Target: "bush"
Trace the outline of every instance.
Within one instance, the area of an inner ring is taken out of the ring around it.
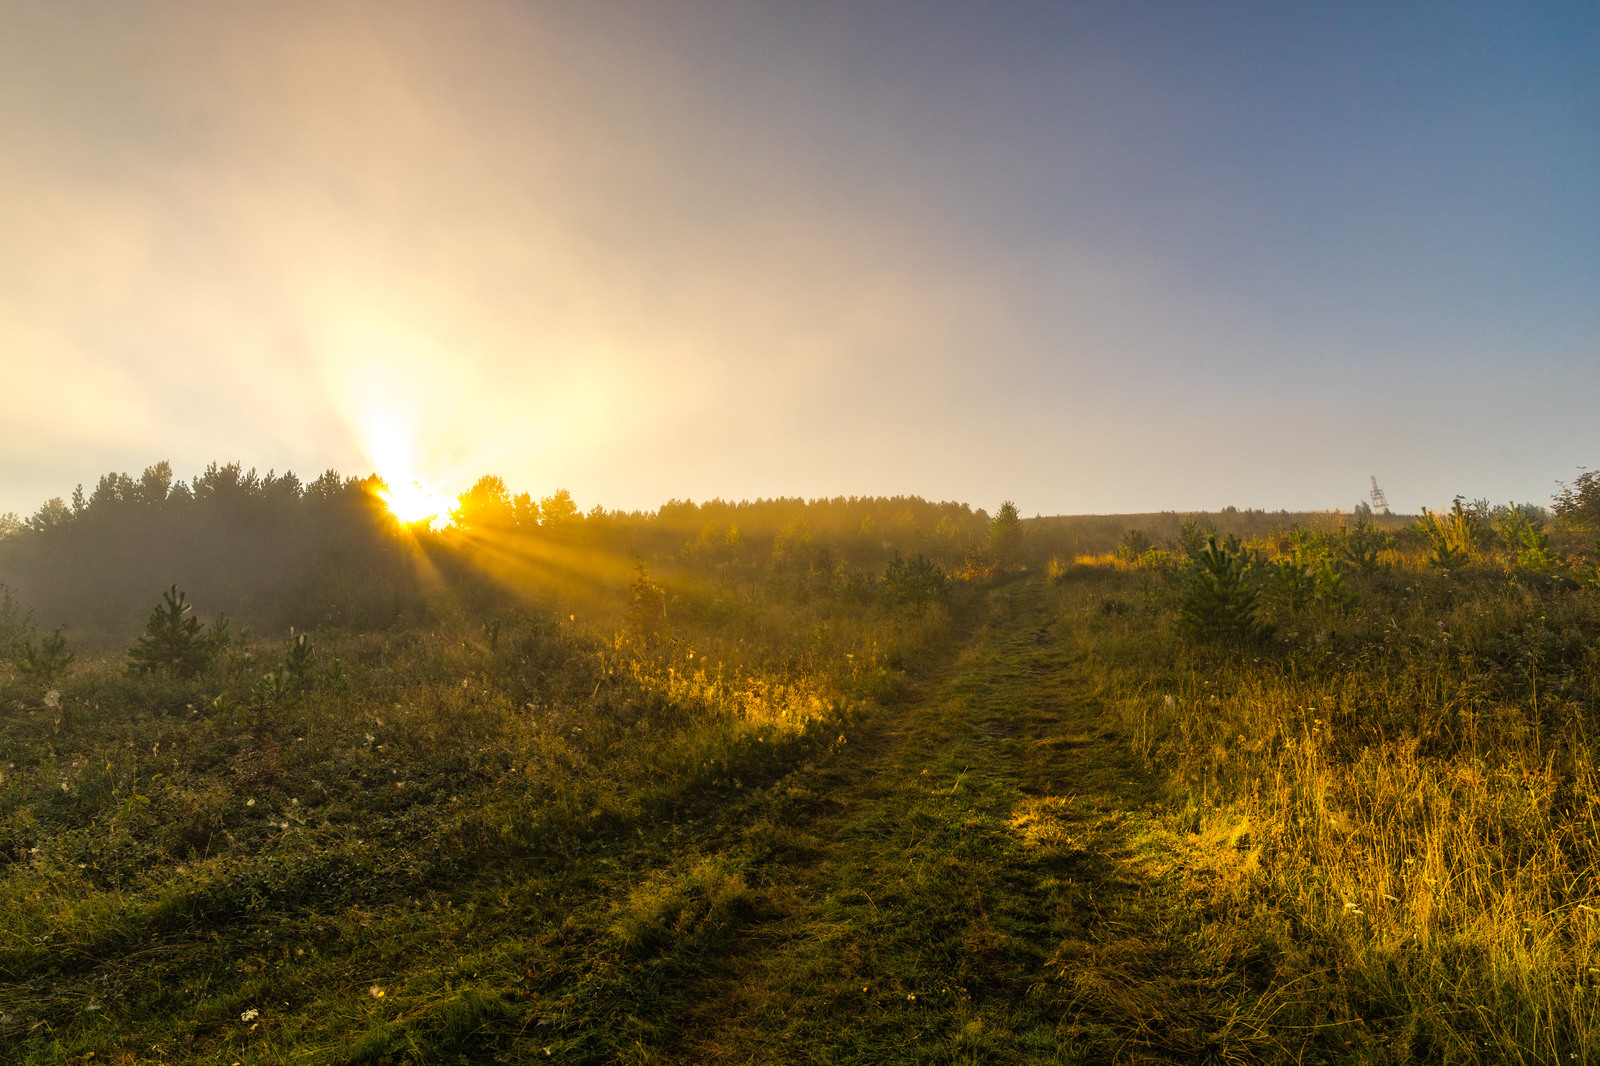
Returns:
[[[1583,471],[1572,485],[1562,484],[1562,491],[1553,499],[1553,509],[1557,517],[1566,525],[1600,531],[1600,471]]]
[[[51,636],[45,638],[36,647],[30,634],[19,643],[17,664],[19,672],[25,676],[39,679],[47,686],[65,674],[76,659],[75,654],[67,651],[61,627],[57,627]]]
[[[1237,642],[1248,642],[1262,639],[1270,634],[1271,628],[1257,620],[1259,595],[1248,582],[1243,554],[1217,545],[1216,537],[1208,537],[1205,549],[1191,560],[1179,609],[1179,629],[1192,638]]]
[[[949,579],[940,566],[920,553],[906,561],[897,551],[885,571],[883,582],[883,600],[886,606],[907,608],[915,615],[922,615],[933,603],[942,601],[948,593]]]
[[[227,640],[226,619],[220,617],[207,633],[203,624],[194,616],[183,592],[173,584],[147,620],[145,635],[129,651],[129,670],[136,673],[149,673],[159,669],[182,678],[193,677],[212,663]]]

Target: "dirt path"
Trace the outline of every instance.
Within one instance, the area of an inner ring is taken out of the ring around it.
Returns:
[[[924,699],[885,713],[851,756],[790,786],[744,833],[758,859],[749,870],[765,887],[762,914],[724,942],[667,1037],[665,1058],[641,1051],[641,1060],[767,1063],[1227,1061],[1245,1057],[1230,1011],[1238,980],[1192,958],[1183,945],[1190,912],[1140,855],[1150,847],[1142,808],[1155,798],[1155,785],[1081,694],[1071,649],[1057,637],[1044,584],[1030,580],[994,590],[987,623]]]

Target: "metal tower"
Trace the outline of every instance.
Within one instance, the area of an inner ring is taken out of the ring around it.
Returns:
[[[1390,513],[1390,508],[1385,495],[1376,481],[1375,475],[1371,475],[1371,486],[1370,499],[1373,510],[1385,514]]]

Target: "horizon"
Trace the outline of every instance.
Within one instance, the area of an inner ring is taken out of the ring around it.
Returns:
[[[968,507],[976,514],[987,514],[1009,500],[991,504],[957,499],[937,499],[912,493],[866,495],[833,494],[810,496],[772,496],[738,497],[715,495],[699,498],[670,498],[644,508],[609,507],[602,501],[578,503],[580,497],[572,497],[581,516],[596,508],[607,514],[652,515],[674,505],[705,506],[715,504],[736,507],[785,502],[815,503],[851,499],[871,500],[918,499],[930,503]],[[1342,515],[1356,513],[1361,505],[1371,507],[1371,498],[1357,501],[1357,506],[1289,509],[1230,504],[1214,508],[1181,509],[1167,508],[1138,511],[1035,512],[1031,515],[1019,507],[1021,521],[1061,518],[1109,518],[1166,515],[1223,515],[1232,513],[1266,515]],[[246,479],[295,478],[303,490],[310,480],[291,470],[262,472],[237,460],[227,463],[213,461],[206,469],[187,476],[172,475],[172,490],[190,486],[210,469],[236,468]],[[94,491],[93,484],[79,482],[71,492],[52,495],[30,512],[0,512],[0,519],[26,523],[29,518],[56,503],[72,509],[74,496],[80,493],[86,500]],[[385,492],[393,487],[377,471],[349,475],[330,467],[317,476],[336,475],[341,482],[364,482],[375,479],[383,488],[376,494],[392,504]],[[543,492],[567,491],[562,485],[536,491],[523,485],[505,484],[512,496],[525,491],[537,502]],[[1374,513],[1396,518],[1411,518],[1421,514],[1423,509],[1390,508]],[[1497,501],[1478,496],[1468,502],[1510,503],[1550,510],[1545,503],[1533,501]],[[102,475],[103,479],[118,475],[133,478],[132,471],[110,471]],[[438,513],[454,509],[458,501],[454,496]],[[1462,494],[1453,499],[1470,499]],[[407,522],[418,519],[402,516]]]

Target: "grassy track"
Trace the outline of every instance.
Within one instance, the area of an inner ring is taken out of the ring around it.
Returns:
[[[1262,1002],[1233,970],[1194,953],[1205,912],[1176,876],[1172,840],[1158,828],[1155,781],[1103,722],[1047,584],[1038,578],[994,586],[966,611],[970,635],[927,673],[919,692],[852,725],[825,752],[782,775],[729,781],[626,810],[594,811],[557,846],[480,844],[476,866],[388,872],[322,904],[240,898],[225,916],[173,897],[193,914],[106,912],[94,938],[76,910],[53,919],[82,950],[42,934],[37,944],[8,943],[0,976],[8,1035],[26,1039],[26,1062],[286,1063],[675,1062],[781,1063],[1222,1061],[1280,1057],[1284,1051],[1246,1021]],[[387,846],[354,840],[352,856]]]
[[[1141,809],[1154,799],[1154,783],[1129,756],[1127,743],[1103,730],[1075,678],[1074,650],[1057,639],[1039,581],[1007,585],[992,592],[987,623],[924,697],[890,711],[825,769],[794,775],[742,823],[740,853],[759,911],[720,942],[666,1025],[633,1047],[636,1061],[793,1062],[1059,1062],[1196,1061],[1245,1055],[1261,1039],[1231,1019],[1246,990],[1184,951],[1185,909],[1148,858],[1155,838]]]

